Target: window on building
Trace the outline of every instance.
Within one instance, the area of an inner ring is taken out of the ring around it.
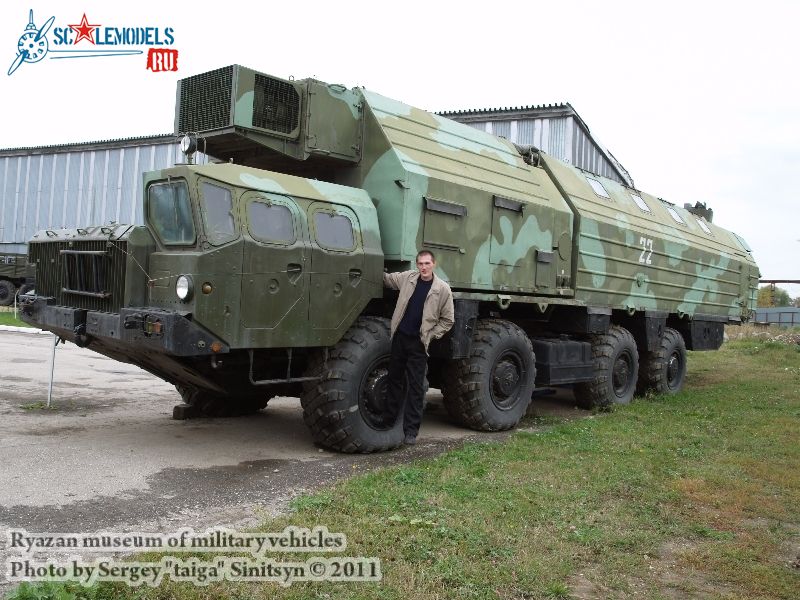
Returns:
[[[349,218],[343,215],[325,211],[318,211],[314,213],[314,224],[318,243],[323,247],[334,250],[351,250],[355,248],[355,240],[352,221]]]
[[[610,199],[610,196],[600,181],[587,177],[587,180],[594,191],[598,195]]]
[[[236,222],[234,217],[231,191],[227,188],[204,182],[201,187],[201,197],[202,209],[208,240],[215,245],[223,244],[237,238]]]
[[[248,206],[248,214],[249,230],[252,237],[260,241],[270,243],[291,244],[295,242],[296,238],[292,213],[287,205],[269,203],[258,201],[253,201]]]

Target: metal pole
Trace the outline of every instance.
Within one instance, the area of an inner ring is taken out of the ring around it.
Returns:
[[[53,344],[50,365],[50,374],[48,394],[47,401],[47,408],[51,408],[51,402],[53,386],[54,374],[55,352],[59,338],[55,334],[53,337]]]

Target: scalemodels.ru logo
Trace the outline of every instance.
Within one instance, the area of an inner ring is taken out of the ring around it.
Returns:
[[[25,63],[38,63],[48,55],[52,59],[63,59],[139,55],[144,54],[144,50],[130,47],[143,46],[148,47],[145,68],[153,72],[178,71],[178,50],[173,48],[175,37],[173,28],[149,26],[125,27],[90,23],[85,12],[78,23],[68,23],[64,26],[53,27],[55,23],[55,16],[51,16],[38,27],[34,19],[33,10],[30,10],[28,23],[18,41],[16,54],[7,73],[10,76]],[[48,39],[48,35],[52,35],[52,40]]]

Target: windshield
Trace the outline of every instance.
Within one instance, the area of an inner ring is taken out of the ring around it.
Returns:
[[[194,244],[196,237],[195,228],[192,214],[187,185],[185,181],[174,181],[172,182],[151,185],[148,190],[148,221],[164,244],[169,245],[181,245]]]

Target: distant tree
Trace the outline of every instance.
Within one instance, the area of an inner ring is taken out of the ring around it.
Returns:
[[[796,308],[800,308],[800,295],[793,300],[792,306]]]
[[[757,305],[759,308],[770,307],[787,307],[792,305],[792,300],[787,291],[779,287],[775,287],[773,291],[770,285],[767,285],[759,288],[757,298]]]

